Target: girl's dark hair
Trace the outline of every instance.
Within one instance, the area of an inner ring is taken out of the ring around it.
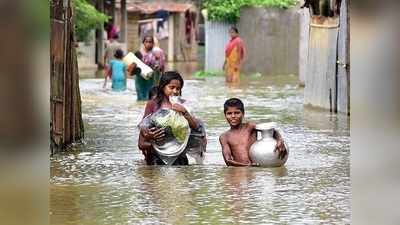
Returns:
[[[168,85],[172,80],[178,80],[181,84],[181,89],[182,89],[184,85],[184,81],[180,74],[176,71],[168,71],[163,74],[162,75],[159,82],[157,90],[157,95],[155,99],[155,103],[156,102],[158,106],[160,106],[165,96],[163,91],[164,87]]]
[[[244,109],[244,105],[242,101],[240,99],[236,98],[231,98],[227,100],[226,100],[224,104],[224,115],[228,109],[228,107],[234,107],[238,109],[239,109],[243,114],[245,110]]]
[[[151,38],[151,39],[154,44],[154,37],[151,35],[145,35],[143,38],[142,43],[144,43],[147,38]]]
[[[229,29],[232,30],[236,33],[238,34],[239,33],[237,28],[233,26]]]
[[[148,96],[149,94],[149,96],[150,101],[153,97],[157,96],[158,91],[158,87],[157,86],[153,86],[149,91]]]
[[[115,52],[114,57],[118,59],[122,59],[124,55],[123,51],[121,49],[117,49]]]

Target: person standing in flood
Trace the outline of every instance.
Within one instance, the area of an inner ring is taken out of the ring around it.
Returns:
[[[235,27],[231,27],[229,31],[230,36],[231,38],[228,44],[226,45],[225,50],[225,60],[223,68],[225,72],[226,83],[230,84],[235,83],[239,83],[240,79],[240,72],[245,54],[245,48],[244,43],[240,37],[239,38],[239,33],[237,28]]]
[[[135,76],[135,84],[137,96],[137,101],[146,101],[150,99],[148,94],[150,90],[153,86],[157,86],[160,78],[161,74],[163,74],[165,69],[165,56],[163,50],[157,47],[154,47],[154,40],[153,36],[147,35],[143,38],[143,47],[140,51],[140,54],[135,54],[141,56],[140,59],[147,65],[153,69],[153,76],[149,79],[144,79],[139,72],[131,74]],[[128,70],[133,71],[133,67]]]
[[[114,55],[115,59],[110,60],[108,66],[110,73],[105,75],[105,79],[103,87],[104,88],[106,87],[107,79],[109,76],[111,78],[112,82],[112,90],[115,91],[122,91],[126,90],[127,66],[126,68],[126,66],[122,59],[123,59],[124,54],[122,50],[121,49],[117,49]]]
[[[122,44],[117,41],[119,37],[116,33],[113,37],[109,38],[109,43],[106,44],[105,52],[104,57],[104,61],[105,65],[107,65],[109,64],[111,60],[115,59],[115,54],[116,50],[121,49],[122,49]]]

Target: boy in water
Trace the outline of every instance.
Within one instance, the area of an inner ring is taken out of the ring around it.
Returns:
[[[231,128],[219,137],[220,142],[224,159],[227,166],[248,166],[257,165],[254,163],[252,163],[249,157],[249,151],[251,146],[257,139],[257,134],[255,128],[256,124],[249,122],[243,123],[244,111],[244,106],[241,100],[237,98],[232,98],[227,100],[224,104],[224,111],[225,117]],[[279,157],[282,158],[287,154],[281,135],[275,129],[274,133],[274,137],[277,141],[276,147],[275,151],[279,151]]]

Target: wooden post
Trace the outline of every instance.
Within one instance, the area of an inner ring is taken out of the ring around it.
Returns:
[[[121,42],[123,42],[125,43],[127,39],[127,9],[126,0],[121,0],[121,6],[120,4],[121,12]]]
[[[168,39],[168,61],[172,62],[173,60],[174,62],[174,15],[172,14],[170,14],[168,18],[168,34],[169,32]]]
[[[50,81],[51,121],[50,126],[51,148],[52,153],[65,150],[68,145],[83,138],[84,133],[81,112],[81,103],[79,87],[79,77],[77,59],[74,36],[74,26],[72,13],[71,0],[51,0],[51,21],[50,58],[51,66]]]

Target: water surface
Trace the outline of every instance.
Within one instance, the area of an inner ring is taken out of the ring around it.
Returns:
[[[223,77],[214,77],[203,80],[194,80],[188,76],[183,89],[183,97],[191,101],[196,116],[205,122],[208,134],[208,146],[204,165],[196,165],[181,167],[146,166],[137,145],[137,121],[144,108],[144,103],[137,103],[133,80],[129,80],[127,92],[119,93],[102,90],[102,79],[84,79],[80,81],[85,129],[85,144],[76,146],[72,152],[55,155],[51,159],[50,200],[50,214],[51,224],[229,224],[350,224],[349,124],[348,117],[303,107],[303,90],[297,86],[296,76],[247,77],[239,87],[233,88],[225,87]],[[290,156],[284,168],[229,168],[225,166],[217,137],[229,128],[223,116],[223,102],[230,97],[239,97],[245,102],[247,119],[258,123],[273,121],[278,123],[290,148]]]

